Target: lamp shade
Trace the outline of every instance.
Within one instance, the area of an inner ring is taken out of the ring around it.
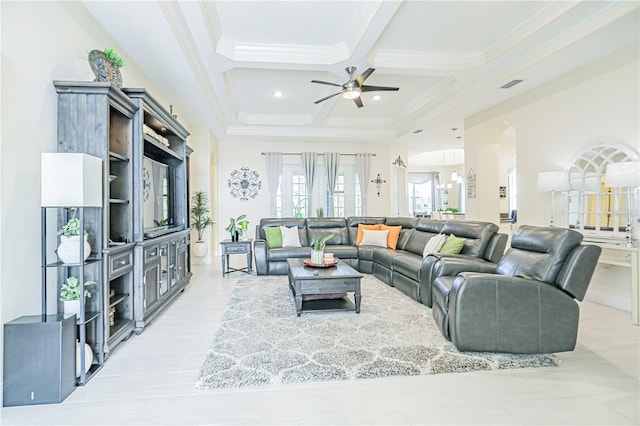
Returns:
[[[102,160],[97,157],[81,153],[43,153],[41,157],[41,206],[46,207],[99,207],[103,206],[102,183]]]
[[[626,161],[628,162],[623,162],[608,164],[606,170],[605,185],[608,187],[635,187],[640,185],[640,161]]]
[[[570,189],[569,180],[569,175],[567,171],[550,171],[546,172],[542,172],[538,173],[537,178],[537,189],[539,192],[560,191],[565,191]]]

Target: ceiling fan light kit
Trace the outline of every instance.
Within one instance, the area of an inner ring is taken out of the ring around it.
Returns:
[[[379,91],[397,91],[400,89],[396,87],[378,86],[367,86],[362,83],[376,70],[373,68],[369,68],[354,80],[353,75],[356,71],[356,67],[348,67],[344,69],[349,75],[349,81],[341,85],[335,83],[317,80],[313,80],[310,82],[314,83],[340,87],[343,89],[339,92],[335,93],[313,102],[317,104],[341,94],[343,98],[354,101],[358,108],[364,107],[360,96],[362,92]]]

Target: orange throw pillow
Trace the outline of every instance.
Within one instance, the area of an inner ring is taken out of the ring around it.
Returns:
[[[368,225],[362,224],[358,224],[358,228],[356,242],[356,246],[360,245],[363,238],[363,234],[362,229],[373,230],[381,230],[381,224]]]
[[[387,247],[392,249],[396,249],[397,244],[402,227],[401,225],[393,226],[381,225],[381,230],[389,230],[387,241]]]

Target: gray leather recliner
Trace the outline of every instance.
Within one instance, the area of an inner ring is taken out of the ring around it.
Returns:
[[[516,230],[512,238],[511,247],[500,260],[495,268],[495,273],[477,272],[462,272],[454,276],[440,276],[433,282],[433,315],[444,336],[452,342],[460,351],[478,351],[524,353],[546,353],[570,351],[575,348],[578,327],[579,309],[576,300],[583,300],[601,252],[600,246],[582,245],[583,234],[567,229],[522,225]]]

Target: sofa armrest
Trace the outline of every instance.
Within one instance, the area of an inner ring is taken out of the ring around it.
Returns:
[[[448,255],[440,258],[434,266],[435,277],[446,276],[454,276],[464,272],[476,272],[494,274],[497,266],[497,264],[475,257]]]
[[[473,256],[453,254],[432,253],[424,259],[421,267],[419,289],[419,296],[421,303],[432,308],[432,288],[434,280],[441,276],[454,276],[461,272],[478,272],[495,273],[496,264],[484,260]]]
[[[523,278],[472,272],[465,272],[459,274],[453,282],[448,299],[448,323],[451,340],[459,350],[523,353],[547,353],[573,350],[576,342],[579,312],[577,304],[570,296],[554,286],[547,283]]]
[[[253,248],[255,261],[256,273],[258,275],[268,275],[268,252],[269,248],[266,240],[256,239],[254,242],[254,246]]]

